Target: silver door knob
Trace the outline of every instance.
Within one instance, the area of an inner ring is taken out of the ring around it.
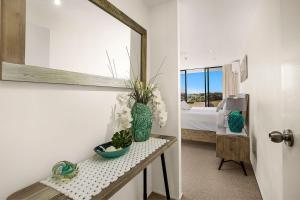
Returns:
[[[274,131],[270,133],[269,134],[269,138],[270,138],[272,142],[279,143],[281,143],[283,141],[289,146],[293,146],[294,142],[293,132],[291,130],[287,129],[282,132],[284,133],[282,133],[278,131]]]

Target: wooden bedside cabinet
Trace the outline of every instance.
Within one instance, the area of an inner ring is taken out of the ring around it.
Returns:
[[[220,171],[224,162],[232,161],[238,163],[242,168],[245,175],[247,176],[247,174],[246,170],[244,166],[244,162],[249,163],[250,163],[250,144],[249,137],[244,131],[241,133],[233,133],[227,128],[228,129],[222,128],[224,129],[219,129],[216,133],[216,156],[222,158],[221,162],[219,166]]]

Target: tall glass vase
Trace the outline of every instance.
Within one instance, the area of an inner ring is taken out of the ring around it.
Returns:
[[[135,103],[131,111],[133,120],[132,123],[132,129],[134,140],[137,142],[142,142],[148,140],[150,136],[152,127],[152,114],[150,109],[149,106],[146,105],[141,103]]]

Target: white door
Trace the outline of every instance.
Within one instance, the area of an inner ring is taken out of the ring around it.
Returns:
[[[282,173],[283,181],[283,200],[300,200],[300,0],[281,0],[281,19],[282,25],[281,29],[282,33],[282,68],[281,72],[282,82],[282,115],[283,129],[292,129],[294,136],[294,144],[291,148],[284,144],[282,152],[283,174]]]

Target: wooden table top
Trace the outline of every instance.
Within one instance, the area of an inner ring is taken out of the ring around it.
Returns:
[[[229,127],[225,128],[226,127],[222,128],[218,128],[216,132],[217,137],[219,135],[224,135],[239,136],[248,137],[247,132],[246,134],[245,128],[244,130],[243,128],[241,133],[235,133],[230,131]]]
[[[103,190],[97,195],[92,198],[94,200],[101,200],[108,199],[114,195],[118,191],[132,179],[137,175],[152,162],[169,148],[173,144],[177,141],[177,138],[173,136],[169,136],[159,135],[152,134],[151,137],[160,138],[170,140],[155,151],[145,159],[138,164],[116,180]],[[39,182],[37,182],[21,190],[14,193],[7,198],[9,200],[72,200],[68,197],[54,189]]]

